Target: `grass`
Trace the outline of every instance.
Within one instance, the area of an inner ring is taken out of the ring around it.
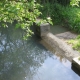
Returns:
[[[42,13],[43,14],[39,17],[44,17],[45,19],[45,16],[50,17],[51,17],[53,23],[56,24],[60,24],[60,25],[68,27],[70,29],[75,32],[80,33],[80,7],[73,7],[69,5],[65,6],[59,5],[61,4],[56,3],[52,4],[54,3],[45,3],[44,5],[43,3],[43,8],[40,9],[40,10]]]
[[[60,23],[64,26],[68,27],[72,30],[78,33],[80,33],[80,7],[74,7],[67,5],[69,6],[63,6],[59,4],[55,4],[54,7],[55,11],[54,9],[55,12],[53,14],[55,15],[53,17],[54,21],[53,19],[54,23],[56,21],[58,23]]]
[[[78,59],[80,62],[80,57]]]
[[[80,53],[80,35],[78,35],[76,39],[69,40],[68,43],[69,44],[71,44],[73,49],[79,51]]]

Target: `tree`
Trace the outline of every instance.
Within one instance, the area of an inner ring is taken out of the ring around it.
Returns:
[[[79,6],[79,4],[80,0],[71,0],[70,4],[73,6],[76,6],[74,5]]]
[[[40,15],[41,15],[41,11],[40,13],[39,8],[42,6],[40,4],[35,1],[37,0],[4,0],[6,1],[2,0],[4,1],[0,1],[0,21],[2,25],[2,26],[7,27],[8,27],[7,23],[14,23],[12,22],[17,21],[16,26],[16,28],[20,27],[26,31],[27,31],[27,35],[25,36],[30,36],[32,33],[31,29],[30,31],[30,26],[32,26],[34,22],[35,24],[36,22],[36,18],[37,20]]]

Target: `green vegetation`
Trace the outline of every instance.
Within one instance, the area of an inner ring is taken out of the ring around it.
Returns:
[[[57,23],[61,24],[60,23],[64,26],[65,26],[78,33],[80,33],[80,8],[76,7],[71,7],[70,5],[66,6],[63,6],[59,4],[57,4],[55,5],[55,9],[56,13],[55,11],[56,15],[55,13],[53,17],[55,23],[56,20],[56,24]]]
[[[47,17],[45,16],[50,17],[51,17],[53,23],[56,24],[61,24],[62,26],[66,26],[67,27],[75,32],[80,33],[80,8],[78,7],[77,7],[79,2],[78,1],[80,0],[70,0],[72,1],[69,5],[69,1],[67,0],[68,1],[65,0],[64,4],[63,1],[64,0],[59,1],[59,0],[55,1],[54,3],[54,1],[51,3],[49,2],[42,4],[43,8],[40,8],[40,12],[41,11],[43,15],[39,16],[42,17]],[[68,5],[63,5],[66,4]],[[73,6],[74,5],[76,6]]]
[[[9,1],[11,0],[6,0],[4,1],[0,1],[0,21],[2,25],[2,26],[7,27],[8,27],[7,23],[11,23],[11,24],[15,21],[17,21],[16,26],[16,28],[20,27],[26,31],[27,32],[26,37],[31,35],[32,33],[31,29],[30,31],[30,26],[34,24],[33,23],[37,20],[35,19],[42,13],[38,10],[38,6],[39,7],[41,6],[38,4],[35,5],[34,2],[34,0],[30,1],[24,0],[15,0]]]
[[[55,7],[54,7],[55,12],[53,17],[53,20],[55,24],[61,24],[63,26],[67,27],[68,28],[77,33],[80,33],[80,7],[79,7],[79,2],[80,0],[71,0],[72,2],[70,3],[71,5],[67,5],[67,6],[61,5],[61,4],[56,4],[54,5]],[[76,39],[70,40],[68,41],[68,44],[71,44],[73,48],[73,49],[78,50],[80,52],[80,35]],[[71,6],[72,5],[72,6]]]
[[[74,49],[79,51],[80,53],[80,35],[78,35],[76,39],[70,40],[69,39],[68,44],[71,44],[73,48]]]
[[[77,33],[80,33],[80,11],[79,2],[80,0],[71,0],[71,3],[70,0],[64,0],[66,1],[60,0],[56,0],[51,3],[49,2],[42,4],[43,8],[40,8],[40,12],[41,11],[43,15],[41,15],[41,17],[50,16],[52,20],[53,23],[55,24],[59,24],[68,28],[73,31]],[[80,51],[80,37],[79,35],[76,39],[72,40],[71,39],[68,43],[72,45],[73,49],[75,49],[79,51]]]
[[[79,8],[79,4],[80,0],[71,0],[70,4],[73,6],[78,6]]]
[[[80,57],[77,59],[80,60]]]
[[[39,9],[41,6],[38,2],[35,1],[37,0],[2,0],[4,1],[0,1],[0,20],[1,26],[8,27],[7,23],[11,23],[11,25],[14,21],[18,22],[16,24],[16,28],[20,28],[19,27],[26,31],[26,35],[25,36],[26,38],[30,36],[31,36],[32,32],[33,33],[30,29],[30,25],[31,27],[35,22],[36,24],[37,19],[39,19],[39,16],[42,15],[42,14]],[[45,20],[43,17],[41,20],[39,23],[39,24],[43,22],[50,22],[50,17],[48,20],[46,16]]]
[[[28,36],[32,36],[30,35],[34,33],[30,30],[30,25],[31,27],[34,23],[38,24],[36,23],[37,19],[41,19],[41,20],[38,25],[42,24],[40,23],[49,22],[51,24],[53,24],[53,22],[56,23],[62,23],[62,25],[66,25],[71,29],[75,31],[80,32],[80,11],[79,7],[72,7],[74,5],[75,5],[79,6],[79,2],[80,0],[4,0],[0,1],[0,22],[2,26],[7,27],[8,27],[7,23],[11,23],[12,24],[15,20],[16,22],[16,28],[20,28],[19,27],[26,31],[27,32],[26,37],[27,38]],[[73,5],[71,6],[70,7],[70,4]],[[52,18],[52,22],[51,20]]]

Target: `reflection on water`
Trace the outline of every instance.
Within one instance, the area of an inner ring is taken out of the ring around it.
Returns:
[[[8,25],[12,27],[6,29],[0,28],[0,80],[80,80],[80,77],[76,74],[69,68],[65,67],[68,66],[69,65],[70,67],[70,64],[67,64],[67,62],[63,61],[63,63],[61,63],[58,58],[58,57],[54,55],[46,49],[40,44],[38,38],[37,40],[35,36],[34,36],[28,40],[27,41],[22,39],[22,37],[23,37],[25,33],[22,30],[13,28],[15,26],[10,25]],[[66,66],[62,65],[64,63]]]

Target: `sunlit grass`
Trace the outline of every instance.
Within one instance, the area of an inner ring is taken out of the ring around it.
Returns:
[[[79,37],[78,35],[76,39],[69,40],[68,43],[69,44],[71,44],[73,49],[74,49],[80,52],[80,34]]]
[[[77,59],[80,60],[80,57]]]

